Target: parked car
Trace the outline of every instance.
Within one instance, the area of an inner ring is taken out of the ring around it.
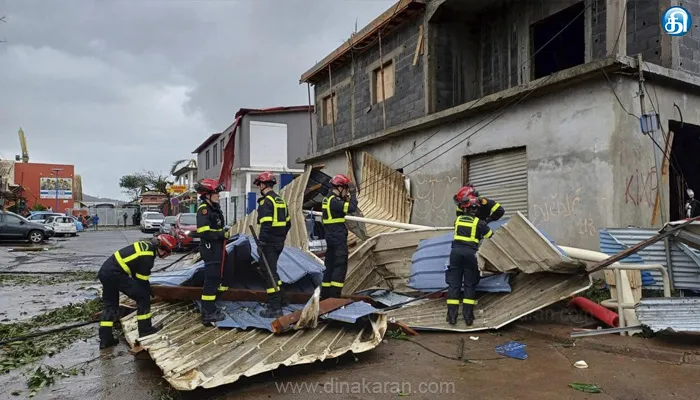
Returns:
[[[64,216],[64,214],[48,211],[32,211],[28,217],[26,218],[30,221],[43,224],[46,219],[53,216]]]
[[[63,216],[51,216],[44,221],[44,225],[53,229],[55,236],[62,236],[66,235],[77,236],[77,229],[75,225],[73,217]]]
[[[155,232],[159,231],[165,217],[163,213],[157,212],[143,212],[140,224],[140,228],[141,232]]]
[[[199,242],[200,240],[196,232],[197,231],[196,214],[194,213],[181,213],[177,216],[177,220],[174,229],[174,235],[178,244],[177,248],[180,250],[191,249],[199,246]]]
[[[44,225],[29,220],[19,215],[10,212],[0,211],[0,239],[17,241],[26,240],[35,244],[40,243],[49,237],[49,233]]]
[[[169,216],[165,217],[161,226],[159,232],[165,234],[172,234],[173,232],[173,228],[177,220],[177,216]]]

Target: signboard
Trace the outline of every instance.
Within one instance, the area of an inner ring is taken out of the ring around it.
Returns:
[[[184,193],[187,191],[188,187],[187,185],[172,185],[168,187],[168,192],[172,194],[179,194]]]
[[[40,177],[40,199],[73,199],[73,178]]]

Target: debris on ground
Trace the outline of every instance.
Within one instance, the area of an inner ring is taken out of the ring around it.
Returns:
[[[73,271],[61,273],[45,274],[18,273],[9,271],[7,272],[0,272],[0,286],[50,285],[53,285],[70,282],[84,282],[97,281],[96,272],[92,271]]]
[[[523,360],[527,359],[529,357],[525,351],[526,344],[514,341],[510,341],[505,344],[497,346],[495,348],[496,353],[505,356],[516,359]]]
[[[584,392],[587,393],[602,393],[602,389],[598,386],[594,384],[578,383],[572,383],[568,386],[578,391]]]
[[[586,369],[588,368],[588,364],[583,360],[579,360],[574,363],[574,367],[581,369]]]

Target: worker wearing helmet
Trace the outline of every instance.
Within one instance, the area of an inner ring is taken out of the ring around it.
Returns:
[[[219,193],[225,188],[215,179],[202,179],[195,185],[195,189],[200,195],[201,204],[198,206],[196,215],[197,229],[200,240],[200,255],[205,264],[205,277],[202,291],[201,302],[202,323],[206,325],[224,320],[226,316],[215,304],[218,292],[226,291],[228,287],[221,285],[222,281],[226,247],[225,243],[229,236],[229,232],[224,229],[224,217],[219,204]]]
[[[329,183],[334,187],[322,201],[322,222],[324,226],[327,249],[324,260],[325,268],[322,284],[321,299],[332,297],[337,299],[341,295],[347,270],[348,258],[348,246],[347,242],[348,230],[345,224],[345,216],[356,211],[357,207],[356,190],[355,186],[347,176],[340,174],[334,176]]]
[[[118,340],[113,337],[113,323],[119,316],[119,292],[123,293],[136,302],[137,306],[137,319],[139,338],[159,332],[160,328],[151,326],[150,301],[151,290],[149,278],[156,256],[164,258],[170,255],[176,245],[176,240],[173,236],[166,234],[161,234],[153,237],[150,241],[138,241],[115,252],[102,265],[98,273],[98,278],[103,286],[103,309],[99,328],[100,350],[117,344]]]
[[[275,281],[270,283],[267,274],[263,274],[267,282],[266,289],[268,296],[268,305],[265,310],[261,311],[260,316],[267,318],[276,318],[282,315],[282,308],[286,302],[281,288],[282,284],[277,271],[277,264],[279,257],[283,250],[287,234],[291,227],[291,217],[285,200],[272,190],[277,182],[275,176],[270,172],[263,172],[254,180],[254,184],[260,189],[261,197],[258,201],[257,214],[259,227],[259,243],[258,252],[261,264],[263,254]]]
[[[475,197],[477,199],[478,203],[477,217],[481,220],[487,223],[499,220],[504,215],[505,211],[503,207],[498,202],[479,196],[479,193],[474,186],[469,183],[462,188],[461,188],[457,195],[455,195],[455,203],[457,196],[463,196],[467,195]],[[456,215],[459,216],[464,214],[464,210],[457,206],[456,211]]]
[[[448,286],[447,309],[447,323],[456,325],[460,302],[463,306],[462,313],[467,326],[472,326],[474,319],[474,311],[476,288],[480,278],[477,262],[476,255],[480,241],[492,237],[492,232],[486,223],[476,216],[479,211],[479,201],[462,187],[455,197],[455,201],[458,207],[464,211],[455,221],[453,241],[449,261],[449,266],[446,272],[446,282]],[[459,296],[463,289],[463,295]]]

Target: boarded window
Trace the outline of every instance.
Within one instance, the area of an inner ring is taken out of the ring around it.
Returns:
[[[337,97],[335,93],[331,95],[327,96],[323,99],[323,112],[324,110],[323,119],[323,125],[329,125],[333,123],[337,122],[338,114],[338,110]]]
[[[383,65],[383,68],[377,68],[373,74],[374,89],[373,98],[373,103],[375,104],[392,97],[394,95],[395,81],[395,70],[393,62],[389,61]]]

